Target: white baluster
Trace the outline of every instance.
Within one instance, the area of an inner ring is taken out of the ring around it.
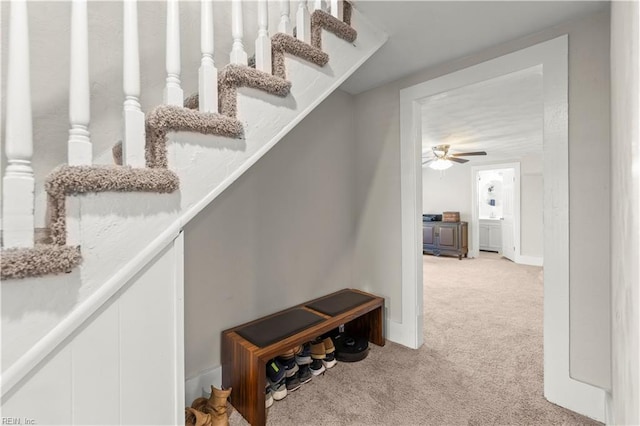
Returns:
[[[180,85],[181,62],[180,53],[180,26],[179,5],[178,0],[167,0],[167,16],[166,39],[166,69],[167,73],[166,84],[164,91],[164,103],[170,105],[174,105],[183,106],[183,91]]]
[[[233,43],[232,50],[230,54],[230,61],[232,64],[247,65],[248,61],[247,53],[245,52],[243,42],[243,27],[242,4],[242,0],[232,0],[232,31]]]
[[[311,37],[310,19],[310,15],[306,4],[306,0],[299,0],[298,4],[299,4],[296,17],[296,26],[297,24],[296,35],[297,39],[305,42],[310,43]]]
[[[135,167],[141,167],[145,166],[144,148],[145,138],[144,117],[139,100],[140,92],[139,53],[137,7],[137,0],[124,0],[123,4],[124,16],[124,26],[123,37],[124,41],[123,80],[123,85],[125,97],[124,106],[123,164]]]
[[[278,31],[285,34],[292,35],[292,27],[290,17],[290,0],[281,0],[281,5],[280,20],[278,28]]]
[[[11,4],[9,31],[6,121],[5,151],[8,163],[3,180],[3,238],[5,247],[32,247],[34,243],[34,177],[31,163],[33,152],[32,116],[31,107],[29,49],[28,18],[26,0],[13,0]]]
[[[268,32],[268,7],[267,0],[258,0],[258,35],[255,44],[256,69],[270,74],[272,73],[271,46],[271,41]]]
[[[72,4],[71,21],[70,78],[69,116],[70,122],[70,127],[68,143],[68,165],[92,165],[92,147],[89,130],[90,116],[89,56],[88,41],[87,0],[73,0]]]
[[[324,4],[323,0],[312,0],[311,12],[312,12],[316,10],[324,10]]]
[[[69,111],[70,127],[68,145],[68,164],[73,166],[92,165],[92,147],[89,130],[90,116],[90,93],[88,37],[87,6],[87,0],[73,0],[71,16],[70,83]],[[81,225],[80,221],[81,199],[76,197],[67,200],[66,218],[67,244],[72,245],[81,244]]]
[[[343,0],[330,0],[330,14],[341,21],[343,20]]]
[[[217,87],[218,73],[214,61],[214,26],[212,4],[212,0],[201,0],[201,49],[202,53],[201,64],[199,71],[199,110],[203,112],[218,112],[218,85]]]

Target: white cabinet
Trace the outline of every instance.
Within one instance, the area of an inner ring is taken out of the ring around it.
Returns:
[[[502,248],[501,222],[498,220],[479,220],[479,250],[500,252]]]

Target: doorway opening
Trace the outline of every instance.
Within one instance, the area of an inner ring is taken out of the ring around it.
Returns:
[[[521,194],[520,162],[471,167],[471,174],[471,196],[472,210],[470,228],[472,234],[470,252],[472,257],[477,257],[483,252],[492,252],[497,253],[515,263],[525,263],[520,260],[521,232]],[[539,215],[539,222],[542,222],[542,212],[540,208]]]
[[[543,94],[544,98],[544,155],[542,167],[544,171],[543,194],[543,225],[545,266],[544,283],[544,395],[549,401],[582,413],[594,413],[591,417],[600,417],[592,401],[602,401],[602,390],[570,378],[569,333],[569,212],[568,151],[568,38],[566,35],[400,90],[400,123],[401,139],[400,156],[401,216],[401,321],[387,319],[388,338],[409,347],[418,348],[424,343],[424,319],[422,274],[423,270],[422,239],[422,184],[421,173],[422,133],[421,112],[423,100],[434,95],[528,68],[542,65],[544,72]]]

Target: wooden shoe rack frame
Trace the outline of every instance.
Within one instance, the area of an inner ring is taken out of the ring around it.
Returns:
[[[383,347],[385,343],[383,328],[384,299],[358,290],[349,289],[340,291],[293,307],[222,332],[222,383],[225,388],[233,387],[230,398],[232,404],[251,425],[266,425],[265,395],[266,375],[266,363],[273,358],[296,346],[309,341],[344,324],[346,334],[368,336],[370,342]],[[264,347],[259,347],[242,337],[235,331],[295,309],[304,309],[324,318],[322,321],[290,336]],[[373,298],[333,317],[306,307],[316,302],[346,291],[360,293]]]

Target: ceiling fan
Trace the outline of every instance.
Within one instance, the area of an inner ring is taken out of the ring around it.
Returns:
[[[434,156],[432,159],[425,156],[424,151],[422,165],[429,165],[429,167],[435,170],[444,170],[452,166],[454,162],[457,163],[467,163],[469,160],[458,157],[473,156],[477,156],[488,155],[485,151],[468,152],[458,153],[449,153],[450,144],[443,144],[432,147],[432,151]]]

